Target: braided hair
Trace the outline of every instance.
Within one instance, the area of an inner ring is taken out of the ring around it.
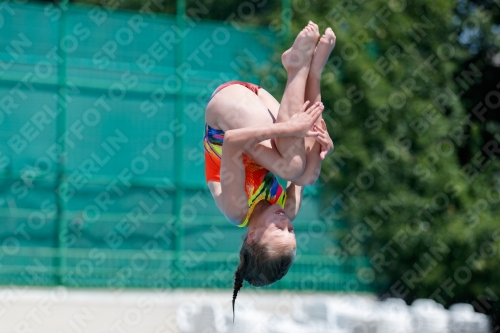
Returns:
[[[236,270],[235,275],[232,304],[233,310],[233,323],[234,321],[234,306],[237,295],[243,284],[244,279],[252,285],[258,287],[269,285],[281,279],[287,273],[295,258],[295,248],[286,245],[278,248],[273,248],[257,243],[248,244],[247,239],[248,235],[244,235],[242,245],[240,251],[240,263]]]
[[[234,315],[235,317],[234,307],[236,298],[239,291],[243,285],[243,279],[241,276],[240,272],[237,270],[235,274],[234,288],[233,293],[232,305],[233,313],[233,324],[234,322]]]

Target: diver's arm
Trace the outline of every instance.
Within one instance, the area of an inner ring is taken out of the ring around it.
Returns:
[[[286,214],[291,220],[295,219],[299,211],[302,202],[303,186],[298,185],[293,182],[288,181],[286,190],[287,198],[286,198],[284,210]]]
[[[225,216],[232,224],[239,225],[244,221],[248,212],[248,202],[247,195],[245,191],[245,169],[242,156],[242,149],[238,145],[233,143],[230,137],[228,141],[227,131],[223,143],[220,171],[220,187],[221,189],[218,204],[219,208]]]
[[[261,126],[245,127],[226,131],[224,137],[224,141],[229,140],[233,145],[248,149],[265,140],[276,138],[293,136],[300,137],[317,137],[321,133],[316,130],[312,130],[312,126],[321,114],[324,108],[322,104],[316,103],[308,108],[309,102],[305,102],[302,108],[302,111],[294,115],[286,122],[271,124],[267,126]]]

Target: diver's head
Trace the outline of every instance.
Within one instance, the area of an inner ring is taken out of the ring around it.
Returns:
[[[271,204],[267,201],[263,200],[255,207],[249,219],[248,226],[248,233],[246,241],[250,244],[258,243],[262,246],[266,246],[273,249],[286,247],[296,249],[296,241],[292,222],[283,209],[278,204]]]
[[[292,223],[280,206],[275,204],[273,205],[263,199],[254,209],[248,223],[248,232],[244,237],[242,246],[240,250],[240,263],[235,274],[235,278],[233,296],[233,315],[234,313],[234,303],[239,290],[242,286],[244,280],[257,287],[265,286],[273,283],[281,279],[288,271],[294,260],[296,252],[296,241]]]

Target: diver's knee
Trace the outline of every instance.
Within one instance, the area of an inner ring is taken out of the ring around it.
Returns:
[[[285,180],[293,181],[299,178],[303,175],[305,168],[306,163],[305,158],[299,157],[301,156],[296,156],[289,161],[288,167],[286,173],[287,179]]]

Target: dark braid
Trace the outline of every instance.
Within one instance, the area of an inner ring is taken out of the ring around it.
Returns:
[[[234,308],[235,302],[238,292],[241,288],[243,285],[243,279],[238,269],[235,274],[234,288],[233,293],[232,308],[233,306],[233,322],[234,324],[234,319],[235,313]]]
[[[247,241],[247,235],[243,235],[243,243],[240,252],[240,263],[235,273],[235,277],[232,303],[233,307],[233,324],[235,312],[234,306],[237,295],[242,286],[244,280],[248,281],[251,285],[259,287],[271,284],[279,280],[287,273],[293,262],[295,257],[295,247],[289,247],[287,246],[276,249],[272,249],[268,246],[264,246],[258,243],[249,244]]]

